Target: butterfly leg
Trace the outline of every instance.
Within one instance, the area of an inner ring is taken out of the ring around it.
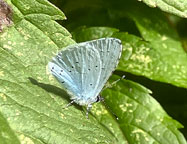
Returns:
[[[66,105],[67,106],[63,108],[66,108],[70,106],[74,103],[74,100],[71,101],[71,102]]]
[[[92,107],[92,104],[88,104],[87,108],[86,117],[88,119],[89,119],[88,115]]]

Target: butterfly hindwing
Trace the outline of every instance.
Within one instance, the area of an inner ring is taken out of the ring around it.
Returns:
[[[100,56],[102,64],[101,76],[99,82],[98,88],[97,88],[99,93],[100,92],[111,75],[112,73],[115,69],[116,68],[119,61],[121,55],[122,49],[121,41],[119,39],[113,38],[101,38],[103,39],[99,39],[91,42],[93,43],[91,43],[92,47],[93,47],[99,51]],[[97,96],[99,94],[98,92]]]

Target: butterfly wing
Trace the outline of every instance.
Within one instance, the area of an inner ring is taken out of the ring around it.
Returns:
[[[95,102],[96,100],[97,95],[95,95],[99,82],[101,74],[101,60],[99,52],[88,43],[86,41],[85,43],[75,44],[77,45],[72,45],[63,50],[57,55],[53,58],[53,59],[48,65],[50,70],[53,75],[61,84],[66,91],[70,94],[71,98],[71,99],[75,100],[75,102],[81,105],[86,105],[90,103]]]
[[[104,86],[114,70],[115,70],[118,64],[119,60],[121,56],[122,49],[122,45],[120,40],[115,38],[101,38],[103,39],[96,40],[92,42],[92,47],[93,47],[98,50],[98,51],[100,55],[102,66],[101,75],[98,86],[96,95],[99,95],[100,92]]]

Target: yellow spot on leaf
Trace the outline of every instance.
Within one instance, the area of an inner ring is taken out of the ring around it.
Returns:
[[[17,56],[23,56],[23,53],[19,52],[15,53]]]
[[[2,38],[5,38],[7,34],[7,32],[3,33],[0,37]]]
[[[8,44],[12,44],[12,42],[10,41],[8,41]]]
[[[98,110],[96,112],[97,116],[98,115],[102,114],[102,112]]]
[[[26,40],[30,39],[26,36],[24,36],[24,39]]]
[[[139,129],[135,129],[137,130],[132,131],[132,134],[135,134],[137,137],[137,134],[142,134],[146,141],[150,141],[149,140],[146,134],[143,130]]]
[[[19,116],[21,114],[18,112],[17,111],[16,116]]]
[[[49,41],[48,44],[54,44],[54,42],[53,41]]]
[[[41,77],[37,77],[38,80],[43,80],[43,78]]]
[[[60,113],[61,118],[64,119],[64,114],[62,113]]]
[[[135,119],[136,122],[139,123],[143,120],[140,119]]]
[[[4,48],[11,50],[13,48],[11,46],[4,44],[3,47]]]
[[[142,62],[140,63],[145,63],[145,65],[146,65],[151,62],[152,62],[152,58],[151,60],[150,56],[146,55],[143,55],[139,54],[140,55],[137,54],[133,54],[130,59],[131,59],[135,61]]]
[[[118,106],[120,107],[122,111],[126,112],[127,111],[127,107],[126,107],[122,104]]]
[[[12,42],[14,43],[11,45],[15,46],[16,44],[16,42]]]
[[[6,101],[7,100],[6,96],[2,93],[0,93],[0,97],[4,100],[2,101]]]
[[[132,111],[134,110],[129,110],[130,113],[134,112]]]
[[[148,141],[149,141],[148,137],[145,136],[145,140]]]
[[[0,71],[0,77],[3,77],[4,76],[4,72],[2,71]]]
[[[49,75],[49,81],[55,81],[54,77],[51,75]]]
[[[34,144],[34,142],[32,141],[33,140],[28,137],[22,134],[19,136],[19,138],[21,142],[21,144]]]
[[[133,105],[130,103],[126,103],[124,104],[128,107],[131,107]]]

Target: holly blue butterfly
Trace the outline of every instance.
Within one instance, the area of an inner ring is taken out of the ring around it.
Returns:
[[[54,77],[60,82],[62,86],[67,92],[70,96],[71,102],[69,105],[75,102],[80,105],[84,105],[87,106],[87,117],[89,111],[91,108],[93,103],[102,100],[101,96],[99,95],[105,84],[114,70],[117,66],[121,55],[122,49],[122,45],[120,40],[115,38],[103,38],[95,40],[80,43],[71,45],[66,47],[56,55],[48,65],[49,69]]]

